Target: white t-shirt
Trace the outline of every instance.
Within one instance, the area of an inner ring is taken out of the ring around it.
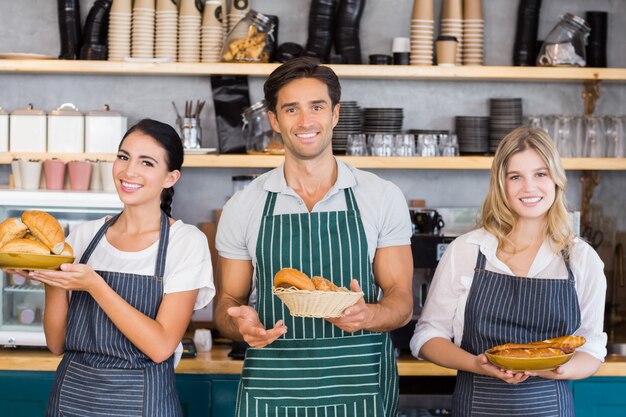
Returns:
[[[170,233],[163,281],[165,294],[191,290],[200,289],[193,309],[200,309],[207,305],[215,295],[215,291],[210,253],[206,236],[194,226],[185,224],[178,219],[170,228]],[[146,249],[135,252],[126,252],[118,250],[109,243],[105,234],[92,253],[87,263],[95,270],[101,270],[148,275],[154,275],[158,248],[158,240]],[[80,262],[82,255],[97,232],[104,223],[106,218],[81,223],[67,238],[67,242],[74,248],[76,263]]]
[[[474,275],[474,270],[479,250],[486,256],[486,270],[509,275],[514,275],[508,266],[496,257],[497,245],[497,238],[483,229],[477,229],[459,237],[450,244],[438,265],[421,315],[410,343],[412,354],[417,358],[422,345],[432,338],[439,337],[454,340],[455,344],[460,345],[463,333],[465,306]],[[575,285],[581,312],[581,326],[573,333],[586,338],[586,343],[576,350],[588,353],[602,361],[606,355],[607,334],[603,332],[604,311],[606,288],[606,281],[603,270],[604,265],[594,249],[581,239],[575,238],[570,253],[570,266],[575,279]],[[543,243],[527,275],[532,278],[547,278],[568,279],[568,274],[564,259],[554,252],[548,242]]]
[[[346,211],[347,207],[343,191],[347,188],[352,188],[361,216],[366,234],[370,261],[373,260],[377,248],[405,245],[410,245],[412,230],[410,215],[406,201],[400,189],[394,184],[371,173],[357,169],[337,159],[338,172],[337,180],[321,201],[313,207],[312,212]],[[216,246],[220,256],[230,259],[249,260],[256,266],[256,245],[264,207],[268,192],[278,192],[273,215],[309,213],[306,205],[296,192],[287,185],[284,175],[284,164],[257,178],[244,189],[236,193],[225,205],[219,222],[216,240]]]

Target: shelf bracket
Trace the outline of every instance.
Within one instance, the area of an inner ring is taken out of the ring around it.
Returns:
[[[584,83],[584,89],[582,95],[584,102],[584,111],[585,115],[592,115],[595,111],[595,106],[597,101],[601,96],[601,80],[585,80]]]
[[[583,171],[580,178],[581,183],[582,205],[581,210],[580,229],[581,231],[590,226],[590,207],[591,201],[595,187],[600,184],[600,174],[596,171]]]

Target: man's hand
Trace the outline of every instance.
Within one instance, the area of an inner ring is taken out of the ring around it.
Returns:
[[[352,333],[365,328],[372,318],[374,314],[373,307],[375,305],[369,305],[364,302],[363,298],[360,298],[356,304],[347,308],[343,312],[343,317],[333,318],[327,318],[326,320],[332,323],[344,331]],[[353,279],[350,283],[350,289],[356,292],[360,292],[361,288],[357,280]]]
[[[279,320],[272,329],[266,330],[260,321],[256,310],[249,306],[242,306],[238,307],[230,307],[227,311],[228,315],[234,318],[237,324],[239,331],[243,337],[244,341],[254,348],[261,348],[267,346],[287,332],[287,327],[284,325],[282,320]]]

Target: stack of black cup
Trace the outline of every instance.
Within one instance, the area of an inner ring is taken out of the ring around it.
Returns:
[[[586,20],[591,28],[586,49],[586,67],[607,67],[607,55],[606,51],[608,22],[608,13],[604,11],[586,11]]]
[[[337,54],[341,56],[341,64],[360,64],[362,63],[359,33],[360,20],[365,6],[365,0],[341,0],[335,21],[334,43]]]
[[[541,0],[520,0],[518,11],[516,32],[513,55],[513,66],[535,66],[536,56],[538,52],[536,48],[537,40],[537,34],[539,22],[539,15],[541,4]]]
[[[339,0],[312,0],[309,15],[308,34],[308,38],[305,50],[305,55],[316,57],[323,62],[328,62],[332,46],[334,15]]]

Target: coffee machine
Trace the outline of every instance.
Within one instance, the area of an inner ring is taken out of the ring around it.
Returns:
[[[440,214],[435,209],[412,209],[411,216],[414,228],[414,233],[411,238],[411,245],[414,264],[412,285],[413,295],[413,315],[411,321],[403,327],[391,332],[391,337],[397,352],[408,351],[411,338],[427,297],[429,287],[438,263],[447,247],[456,237],[444,235],[442,230],[445,224]]]

